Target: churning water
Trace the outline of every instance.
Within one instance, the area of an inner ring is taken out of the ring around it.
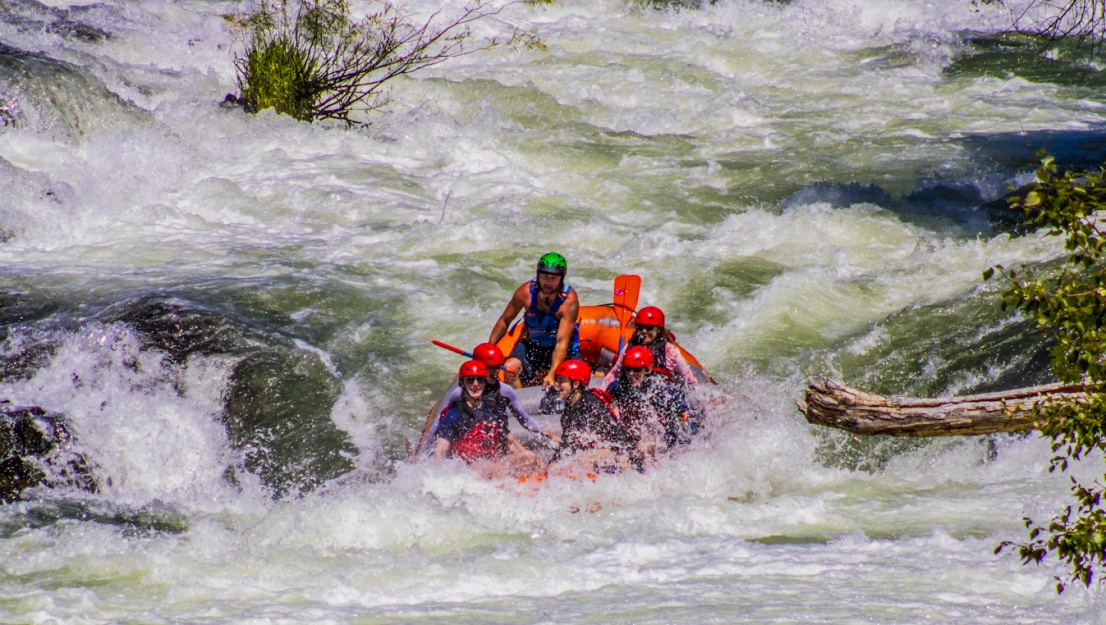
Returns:
[[[1063,47],[1044,55],[1022,40],[1002,36],[1011,9],[955,0],[744,1],[664,8],[633,0],[568,0],[511,7],[502,18],[540,34],[547,50],[497,50],[461,58],[393,84],[388,108],[363,129],[300,123],[267,110],[255,116],[216,105],[234,86],[234,52],[242,50],[233,1],[2,0],[0,18],[0,398],[65,414],[101,485],[97,494],[50,489],[0,509],[0,621],[15,623],[384,623],[397,622],[628,623],[789,622],[1103,623],[1102,597],[1078,588],[1054,595],[1055,564],[1024,568],[1012,553],[992,554],[998,542],[1024,538],[1023,514],[1047,520],[1067,499],[1065,479],[1048,473],[1049,444],[1036,435],[926,441],[861,439],[809,426],[793,408],[809,374],[827,374],[878,392],[929,395],[1012,387],[1047,380],[1047,363],[1028,324],[999,311],[993,285],[981,286],[980,273],[991,264],[1048,261],[1061,251],[1037,235],[1017,236],[1001,200],[1008,184],[1026,181],[1041,146],[1075,167],[1106,161],[1104,84],[1092,63]],[[583,483],[552,480],[540,487],[482,481],[458,466],[406,462],[405,439],[413,439],[460,359],[421,340],[426,336],[467,347],[484,339],[510,294],[549,249],[563,252],[583,303],[609,303],[615,274],[643,276],[642,302],[663,307],[679,339],[713,374],[727,400],[706,437],[656,470]],[[481,24],[474,38],[502,35],[501,25]],[[426,14],[443,3],[417,0],[410,10]],[[1102,473],[1097,459],[1076,468],[1087,477]]]

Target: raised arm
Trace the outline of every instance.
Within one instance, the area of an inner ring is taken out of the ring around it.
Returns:
[[[694,374],[677,346],[671,342],[667,342],[665,348],[665,354],[666,366],[673,374],[675,378],[677,376],[690,386],[699,384]]]
[[[489,342],[495,344],[506,335],[510,325],[522,310],[526,309],[530,303],[529,283],[528,282],[521,285],[515,292],[501,315],[494,324],[489,337]]]
[[[624,357],[629,345],[625,345],[618,354],[611,368],[601,382],[599,388],[603,390],[609,390],[611,386],[619,377],[622,367]]]
[[[448,440],[444,438],[435,438],[433,457],[437,460],[441,460],[445,459],[450,448],[450,444]]]
[[[500,388],[500,394],[509,401],[512,409],[515,413],[520,424],[526,429],[531,432],[543,435],[557,442],[561,439],[550,430],[543,428],[542,424],[529,415],[518,399],[517,393],[510,387],[503,384]]]

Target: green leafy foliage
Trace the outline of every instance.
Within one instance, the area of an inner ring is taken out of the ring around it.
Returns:
[[[1038,181],[1010,200],[1013,208],[1025,211],[1031,225],[1044,229],[1047,236],[1064,237],[1066,257],[1059,267],[1049,271],[1036,271],[1024,265],[1014,270],[998,265],[983,272],[985,280],[1001,274],[1009,284],[1003,295],[1003,307],[1016,307],[1027,314],[1057,342],[1051,351],[1054,372],[1065,382],[1086,384],[1086,401],[1042,404],[1038,409],[1037,424],[1043,435],[1051,437],[1053,454],[1049,471],[1067,472],[1069,462],[1106,449],[1106,301],[1106,236],[1098,212],[1106,207],[1106,169],[1095,172],[1058,172],[1053,158],[1046,157],[1037,172]],[[1077,581],[1089,586],[1106,563],[1106,511],[1102,506],[1104,487],[1100,479],[1087,486],[1072,477],[1072,493],[1076,501],[1044,526],[1026,517],[1029,539],[1027,543],[1003,543],[995,550],[1016,546],[1023,563],[1040,563],[1051,553],[1072,567],[1069,581]],[[1066,581],[1057,577],[1057,591],[1062,593]]]
[[[258,0],[248,17],[233,20],[246,28],[245,51],[235,59],[240,98],[252,112],[270,108],[304,121],[339,119],[353,125],[357,114],[376,110],[388,103],[380,88],[392,79],[462,56],[501,45],[497,39],[472,44],[470,25],[479,20],[490,20],[504,27],[510,36],[502,43],[540,49],[544,45],[534,34],[522,32],[495,18],[504,9],[523,0],[475,1],[449,18],[438,12],[419,20],[402,5],[385,0],[373,1],[370,12],[358,20],[352,18],[348,0],[292,0],[288,2]]]
[[[241,97],[250,103],[252,110],[274,108],[279,112],[302,120],[311,118],[312,93],[307,87],[309,83],[305,57],[285,38],[275,38],[269,41],[259,42],[256,48],[242,62],[240,70],[248,78],[242,81]]]

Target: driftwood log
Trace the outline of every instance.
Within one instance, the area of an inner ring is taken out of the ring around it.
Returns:
[[[847,430],[852,433],[918,437],[979,435],[1035,429],[1033,410],[1036,405],[1046,400],[1065,401],[1079,401],[1086,398],[1085,386],[1056,384],[991,393],[943,398],[921,398],[882,396],[850,388],[827,378],[816,376],[810,379],[804,400],[797,402],[798,408],[810,423]]]

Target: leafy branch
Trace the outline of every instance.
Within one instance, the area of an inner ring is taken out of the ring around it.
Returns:
[[[984,272],[985,281],[999,274],[1009,285],[1002,294],[1003,308],[1012,307],[1029,314],[1056,342],[1051,351],[1053,369],[1063,382],[1082,382],[1088,386],[1085,401],[1044,403],[1037,406],[1037,425],[1043,434],[1051,438],[1050,472],[1068,472],[1070,460],[1079,460],[1092,453],[1106,451],[1106,287],[1106,236],[1098,212],[1106,208],[1106,171],[1058,173],[1054,160],[1048,156],[1037,171],[1038,182],[1031,184],[1027,193],[1011,198],[1011,207],[1026,212],[1031,225],[1046,229],[1045,236],[1064,236],[1066,257],[1061,267],[1047,272],[1027,268],[1007,269],[998,264]],[[1071,575],[1066,581],[1057,576],[1057,592],[1063,592],[1066,583],[1077,581],[1088,587],[1106,563],[1106,512],[1103,508],[1104,485],[1098,480],[1087,486],[1072,476],[1072,493],[1076,501],[1044,526],[1027,517],[1023,519],[1030,534],[1026,543],[1002,542],[995,552],[1015,546],[1023,563],[1040,563],[1051,553],[1071,567]]]

